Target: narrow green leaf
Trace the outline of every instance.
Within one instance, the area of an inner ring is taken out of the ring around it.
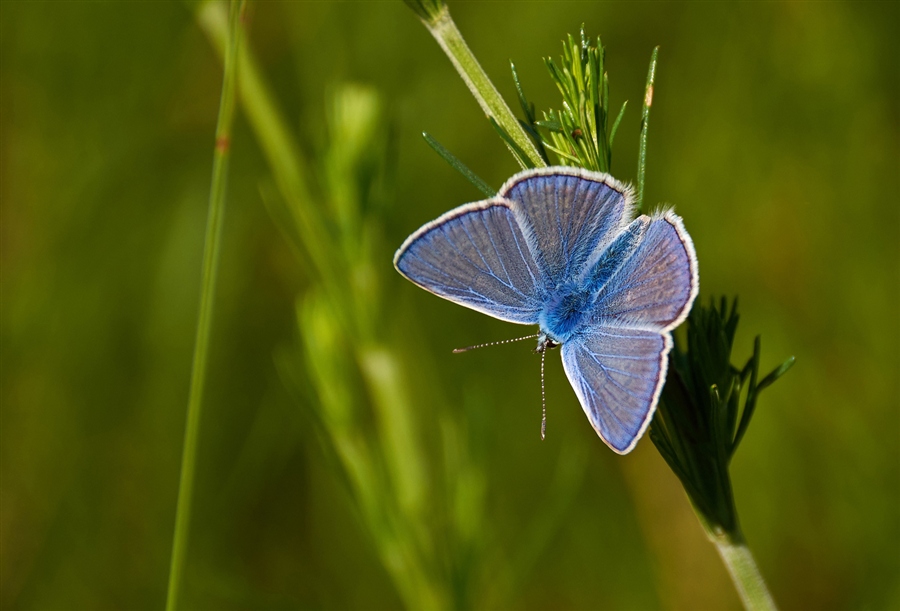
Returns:
[[[580,162],[579,158],[565,151],[550,144],[544,144],[550,150],[566,160],[571,161],[575,165],[580,167]]]
[[[519,164],[524,169],[533,169],[535,166],[517,144],[497,122],[493,117],[488,117],[491,124],[503,140]]]
[[[535,127],[535,123],[534,104],[528,102],[520,82],[514,63],[510,61],[511,70],[519,101],[523,111],[526,117],[526,121],[519,120],[520,124],[533,141],[541,157],[545,164],[550,165],[549,159],[540,136]]]
[[[562,132],[562,127],[561,123],[557,120],[545,120],[543,121],[536,121],[535,125],[542,127],[550,131],[555,132]]]
[[[758,393],[772,384],[792,367],[795,362],[795,357],[791,356],[786,361],[766,376],[763,379],[758,385],[756,389]]]
[[[753,365],[750,378],[748,394],[735,437],[731,447],[730,453],[732,457],[746,432],[755,409],[760,353],[761,355],[761,337],[757,336],[754,342]]]
[[[533,105],[528,102],[521,85],[514,62],[510,61],[510,66],[520,105],[524,113],[529,124],[533,124],[535,119]]]
[[[659,48],[658,46],[653,49],[647,77],[642,114],[641,131],[639,145],[639,150],[636,203],[636,211],[640,212],[643,201],[645,183],[647,140],[650,109],[652,103],[654,88],[655,73]]]
[[[620,123],[623,117],[627,104],[627,99],[623,104],[614,122],[610,132],[609,139],[609,147],[611,151],[613,142]]]
[[[423,132],[422,136],[432,149],[440,155],[448,164],[459,172],[472,184],[479,190],[488,197],[493,197],[497,194],[497,190],[493,188],[473,172],[463,163],[448,150],[433,138],[430,134]]]

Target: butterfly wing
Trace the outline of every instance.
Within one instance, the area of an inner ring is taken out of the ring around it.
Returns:
[[[668,353],[671,347],[670,334],[645,330],[598,326],[562,344],[562,358],[565,372],[592,426],[605,443],[617,453],[624,454],[632,450],[650,422],[665,379]]]
[[[666,375],[668,354],[672,345],[670,331],[685,319],[697,294],[699,283],[696,258],[693,245],[679,217],[670,212],[655,218],[641,216],[629,225],[600,256],[588,276],[589,282],[598,287],[591,321],[562,347],[564,369],[594,429],[613,450],[623,454],[631,451],[648,426],[657,405]]]
[[[526,220],[521,225],[534,229],[526,237],[538,263],[551,285],[551,291],[559,282],[572,278],[626,226],[632,213],[631,190],[606,174],[565,167],[556,167],[523,171],[514,176],[500,189],[499,196],[514,202],[516,212]]]
[[[670,211],[661,216],[654,218],[643,216],[635,220],[621,236],[626,236],[634,228],[639,237],[624,250],[618,261],[609,261],[602,255],[594,270],[595,281],[599,287],[592,316],[594,324],[609,325],[663,331],[673,329],[686,318],[699,287],[697,260],[692,242],[679,217]]]
[[[505,321],[526,324],[536,324],[542,306],[544,281],[509,202],[498,198],[460,207],[425,225],[407,239],[395,254],[394,265],[401,274],[419,286],[446,299]]]

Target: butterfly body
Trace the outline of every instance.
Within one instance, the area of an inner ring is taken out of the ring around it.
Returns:
[[[568,283],[557,288],[548,298],[545,307],[539,316],[538,321],[541,332],[558,343],[565,343],[572,334],[580,328],[589,314],[589,310],[593,297],[586,287],[577,285],[573,283]]]
[[[523,171],[506,182],[496,198],[459,207],[417,230],[398,250],[393,263],[399,272],[416,284],[444,298],[502,320],[539,326],[538,351],[562,344],[563,366],[584,410],[597,434],[618,454],[630,451],[648,426],[661,392],[672,342],[670,331],[685,318],[698,291],[698,270],[693,245],[679,218],[670,212],[632,219],[631,191],[606,174],[561,167]]]

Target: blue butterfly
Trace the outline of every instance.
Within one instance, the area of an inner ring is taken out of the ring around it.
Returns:
[[[463,205],[424,225],[404,242],[393,257],[396,269],[409,280],[436,295],[504,321],[539,326],[538,352],[561,345],[562,361],[567,376],[594,430],[613,451],[623,454],[631,451],[650,423],[666,377],[667,356],[672,346],[671,330],[685,319],[698,292],[698,266],[693,244],[680,218],[670,211],[633,219],[632,190],[606,174],[565,167],[551,167],[520,172],[508,180],[493,199]]]

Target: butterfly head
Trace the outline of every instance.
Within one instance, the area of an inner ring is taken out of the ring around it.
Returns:
[[[537,336],[538,340],[538,344],[535,350],[536,353],[542,353],[549,349],[557,347],[561,345],[561,343],[550,337],[546,333],[542,332]]]

